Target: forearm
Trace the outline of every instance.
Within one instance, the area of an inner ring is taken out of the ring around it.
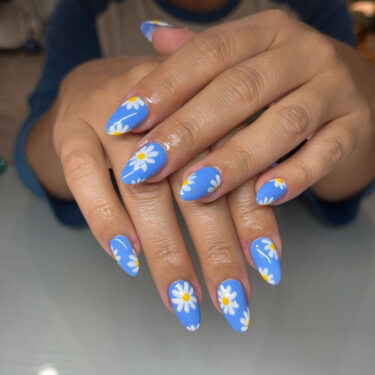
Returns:
[[[29,163],[40,183],[49,193],[58,198],[69,200],[72,200],[72,195],[66,183],[60,161],[55,151],[53,143],[53,127],[56,117],[56,103],[50,109],[38,122],[30,132],[26,145],[26,157]]]

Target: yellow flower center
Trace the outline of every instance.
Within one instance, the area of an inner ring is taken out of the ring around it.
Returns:
[[[276,248],[274,244],[272,243],[271,242],[270,247],[271,249],[275,251],[276,251]]]
[[[146,155],[145,153],[139,153],[137,157],[137,158],[141,160],[145,159]]]
[[[262,275],[262,277],[267,283],[269,280],[267,275]]]
[[[247,327],[249,327],[250,323],[250,318],[248,318],[247,323]]]
[[[152,20],[152,23],[158,24],[162,23],[160,21],[156,20]]]
[[[224,297],[223,299],[222,297],[222,301],[223,305],[227,306],[228,305],[230,301],[228,297]]]
[[[136,261],[136,265],[139,269],[140,264],[138,258]]]
[[[118,135],[122,135],[122,133],[120,132],[116,132],[112,133],[112,135],[117,136]]]
[[[189,180],[187,179],[183,182],[182,186],[186,186],[189,182]]]
[[[130,102],[134,102],[138,99],[137,98],[135,95],[134,97],[132,97],[129,99],[127,100]]]
[[[276,178],[276,181],[280,183],[281,185],[284,181],[284,180],[280,178]]]
[[[190,300],[190,295],[188,293],[184,293],[182,297],[182,300],[186,302]]]

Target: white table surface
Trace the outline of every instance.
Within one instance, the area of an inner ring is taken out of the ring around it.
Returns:
[[[338,229],[327,228],[316,221],[301,202],[288,203],[277,211],[284,246],[283,267],[283,282],[277,287],[268,286],[252,269],[253,295],[251,303],[252,325],[245,335],[235,333],[211,304],[206,292],[202,309],[202,323],[199,332],[188,333],[163,305],[150,277],[147,267],[143,267],[137,278],[130,278],[102,251],[87,229],[77,230],[68,229],[57,222],[45,202],[34,197],[20,182],[13,168],[9,168],[0,181],[0,375],[37,374],[42,367],[48,365],[55,368],[59,375],[128,374],[267,374],[294,375],[375,374],[375,195],[367,198],[356,221],[349,226]]]

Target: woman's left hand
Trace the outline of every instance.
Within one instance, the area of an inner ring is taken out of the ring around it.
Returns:
[[[264,205],[288,201],[333,171],[346,159],[362,160],[359,156],[374,144],[375,84],[375,68],[366,61],[353,49],[320,33],[283,12],[272,10],[209,29],[205,32],[187,37],[188,41],[128,93],[124,99],[136,96],[142,98],[148,105],[148,116],[133,131],[143,131],[156,127],[138,143],[137,150],[151,142],[160,143],[166,151],[167,161],[161,164],[155,176],[145,175],[149,182],[160,181],[187,163],[203,150],[216,142],[232,129],[263,108],[270,106],[255,122],[238,133],[221,147],[187,168],[183,181],[193,181],[190,193],[182,198],[189,200],[213,201],[231,191],[262,171],[256,185],[258,204]],[[351,181],[338,195],[350,195],[351,191],[362,188],[375,176],[371,166],[357,187]],[[306,141],[294,154],[271,169],[266,169],[272,164]],[[165,33],[178,33],[179,30],[163,28]],[[356,162],[349,164],[354,168]]]

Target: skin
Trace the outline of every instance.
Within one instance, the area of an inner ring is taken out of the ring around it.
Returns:
[[[275,178],[284,178],[288,187],[288,193],[274,204],[283,203],[294,198],[309,187],[321,198],[331,201],[339,201],[350,197],[365,188],[375,176],[375,157],[372,151],[375,144],[374,118],[375,114],[375,68],[351,48],[318,32],[283,12],[272,10],[214,27],[200,34],[185,30],[161,29],[156,31],[153,40],[154,45],[161,53],[169,51],[161,46],[182,39],[184,44],[147,77],[136,85],[126,97],[139,96],[146,98],[150,104],[150,115],[134,132],[150,130],[138,144],[137,149],[152,141],[164,145],[169,159],[166,166],[147,182],[160,181],[189,161],[198,153],[210,146],[251,115],[268,105],[274,104],[249,127],[240,131],[227,143],[187,169],[183,179],[202,167],[213,166],[220,171],[223,181],[218,190],[200,201],[209,203],[223,196],[254,176],[259,175],[255,186],[257,191],[265,182]],[[310,139],[296,153],[272,169],[266,169],[306,140]],[[349,170],[351,178],[347,178]]]
[[[216,290],[220,283],[233,277],[241,282],[249,299],[252,293],[244,258],[253,266],[249,251],[249,245],[256,237],[267,236],[273,239],[281,253],[281,245],[277,225],[271,209],[260,207],[255,204],[254,178],[229,194],[209,205],[198,202],[189,204],[179,198],[180,180],[186,167],[178,170],[167,179],[155,184],[125,185],[120,178],[123,165],[142,136],[131,133],[125,137],[107,135],[105,125],[112,112],[123,102],[123,92],[128,90],[160,65],[162,58],[120,58],[94,60],[75,69],[64,79],[57,99],[51,108],[34,127],[29,136],[26,149],[28,161],[42,184],[51,194],[62,199],[76,200],[93,234],[107,253],[112,256],[109,241],[118,234],[126,235],[131,241],[137,254],[143,249],[151,272],[162,299],[167,308],[173,312],[168,295],[168,289],[171,283],[180,279],[189,281],[194,287],[200,304],[202,300],[202,290],[179,227],[173,205],[173,193],[185,220],[197,251],[207,287],[213,303],[220,312]],[[107,167],[112,167],[123,200],[126,206],[125,210],[113,188]],[[229,140],[237,130],[234,130],[212,148],[219,147]],[[195,161],[202,159],[210,152],[206,150],[196,157]]]

